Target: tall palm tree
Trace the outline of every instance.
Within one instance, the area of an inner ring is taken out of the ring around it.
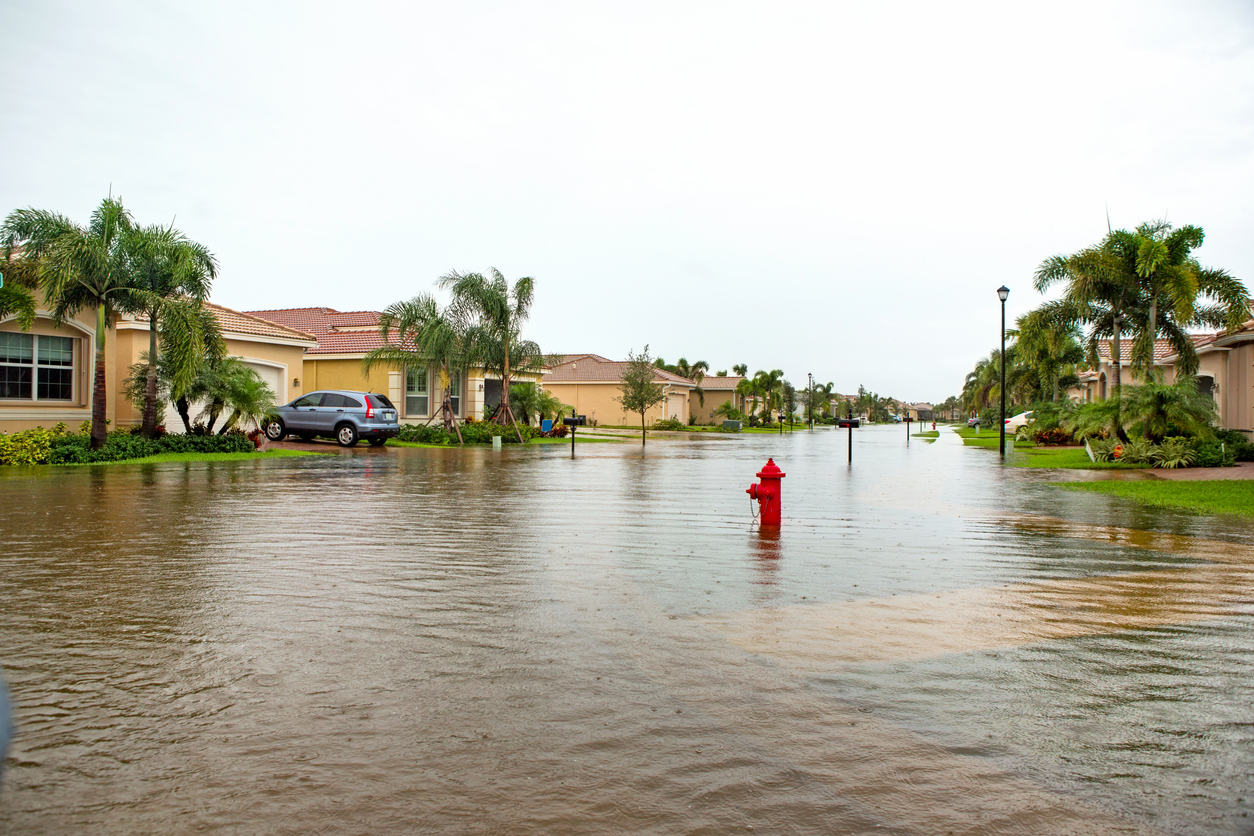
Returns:
[[[1112,350],[1113,398],[1120,400],[1122,354],[1121,343],[1124,333],[1129,330],[1129,317],[1148,310],[1148,301],[1142,291],[1134,272],[1129,271],[1121,239],[1112,232],[1099,244],[1070,255],[1056,255],[1040,263],[1034,276],[1034,286],[1041,293],[1060,281],[1066,285],[1059,309],[1075,324],[1087,327],[1090,361],[1096,366],[1097,345],[1102,338],[1110,337]],[[1122,422],[1118,417],[1118,404],[1116,410],[1115,431],[1123,436]]]
[[[1249,317],[1248,292],[1243,284],[1222,270],[1202,267],[1191,253],[1204,242],[1204,231],[1199,227],[1188,225],[1175,229],[1165,220],[1140,224],[1133,233],[1118,229],[1110,234],[1110,244],[1126,273],[1132,273],[1148,303],[1143,322],[1137,331],[1132,352],[1132,368],[1148,381],[1153,370],[1154,342],[1161,337],[1169,339],[1178,356],[1177,366],[1186,376],[1196,373],[1198,362],[1195,347],[1185,331],[1186,326],[1197,325],[1233,329],[1240,327]],[[1210,304],[1198,305],[1199,299]]]
[[[466,337],[458,321],[448,309],[441,309],[435,297],[429,294],[421,294],[408,301],[391,304],[380,318],[379,327],[384,345],[368,352],[362,362],[363,371],[367,373],[376,366],[398,367],[406,371],[425,370],[430,364],[436,367],[443,396],[440,412],[446,432],[456,434],[460,445],[463,441],[449,392],[451,375],[467,363]]]
[[[732,366],[733,375],[744,377],[748,376],[748,368],[747,364],[736,364]]]
[[[502,425],[512,422],[521,444],[522,437],[509,402],[511,377],[517,371],[538,371],[544,366],[545,358],[536,342],[522,339],[521,330],[529,315],[533,299],[534,283],[531,277],[518,278],[512,287],[498,270],[491,268],[488,277],[478,273],[461,274],[454,270],[439,280],[440,286],[451,291],[450,312],[465,340],[468,361],[482,366],[486,372],[499,374],[502,381],[501,403],[495,419]]]
[[[820,413],[823,415],[829,414],[832,410],[831,401],[834,394],[834,384],[830,381],[824,384],[816,383],[813,386],[813,397],[820,405]]]
[[[134,229],[128,234],[124,245],[136,296],[149,320],[149,342],[146,383],[142,404],[142,431],[145,436],[155,437],[158,378],[158,332],[161,337],[161,353],[169,355],[169,371],[173,375],[175,388],[186,388],[195,377],[205,352],[197,311],[207,297],[217,272],[217,261],[209,251],[172,228],[153,226]]]
[[[96,308],[95,359],[91,432],[92,449],[102,447],[106,438],[106,402],[105,337],[115,312],[133,312],[139,308],[126,254],[125,241],[134,228],[133,220],[118,200],[109,197],[93,212],[87,228],[80,226],[64,216],[44,210],[24,209],[13,211],[0,226],[0,240],[7,254],[21,244],[25,256],[38,260],[40,281],[52,309],[52,321],[59,326],[85,308]]]
[[[1076,366],[1085,360],[1084,350],[1079,341],[1079,330],[1060,303],[1050,302],[1020,317],[1016,323],[1017,328],[1006,332],[1014,338],[1017,359],[1031,368],[1036,375],[1042,392],[1050,390],[1050,400],[1057,403],[1060,393],[1060,382],[1065,374],[1073,373]]]
[[[760,370],[754,374],[755,392],[763,398],[763,411],[764,419],[769,419],[769,411],[776,406],[782,406],[782,393],[781,389],[784,376],[783,370],[775,369],[768,372]]]

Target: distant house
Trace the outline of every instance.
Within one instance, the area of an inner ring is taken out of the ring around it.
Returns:
[[[303,367],[303,380],[306,391],[320,389],[346,389],[384,393],[396,405],[403,423],[420,423],[428,421],[439,411],[444,395],[435,367],[405,370],[376,367],[368,374],[362,371],[361,362],[369,351],[385,345],[379,330],[380,311],[341,312],[324,306],[287,309],[252,311],[251,315],[312,334],[317,343],[306,351]],[[448,382],[450,401],[457,418],[481,417],[484,405],[495,406],[501,399],[501,379],[486,376],[481,367],[454,370]],[[521,373],[514,378],[516,382],[539,380],[540,374]]]
[[[745,397],[736,391],[737,387],[745,378],[741,376],[704,376],[699,385],[704,394],[704,404],[695,392],[689,398],[689,413],[696,423],[718,423],[719,419],[715,415],[715,410],[725,403],[731,403],[733,407],[743,412],[745,407]]]
[[[629,364],[625,361],[614,361],[595,354],[567,354],[555,358],[550,372],[545,375],[542,385],[547,392],[574,408],[576,412],[602,424],[619,425],[639,424],[639,413],[627,413],[616,399],[622,395],[621,384],[622,376]],[[691,413],[691,404],[698,400],[692,390],[696,385],[693,381],[660,369],[655,369],[654,380],[664,387],[665,399],[645,414],[646,425],[670,417],[686,424]]]
[[[73,428],[91,418],[95,348],[95,310],[84,311],[60,327],[53,324],[49,310],[39,310],[34,326],[23,332],[12,317],[0,321],[0,430],[13,431],[41,426],[50,428],[61,421]],[[269,385],[281,403],[304,392],[301,381],[304,351],[316,344],[313,335],[208,302],[204,306],[216,316],[229,355],[240,359]],[[145,316],[115,315],[105,337],[106,379],[106,417],[114,428],[140,425],[143,407],[132,404],[120,393],[132,365],[141,362],[141,354],[149,348],[149,322]]]

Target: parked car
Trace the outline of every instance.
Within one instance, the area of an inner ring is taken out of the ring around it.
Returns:
[[[860,428],[860,419],[856,417],[840,417],[838,420],[838,428],[847,428],[851,427],[856,428]]]
[[[1020,427],[1026,425],[1034,420],[1034,411],[1026,411],[1005,420],[1006,430],[1016,430]]]
[[[967,419],[967,424],[968,428],[973,428],[979,426],[981,420],[977,417],[971,417]]]
[[[290,433],[307,442],[317,437],[333,438],[343,447],[351,447],[361,439],[367,439],[372,446],[379,446],[399,434],[398,412],[387,397],[381,394],[344,390],[322,390],[306,394],[285,405],[276,408],[265,427],[266,437],[277,442]]]

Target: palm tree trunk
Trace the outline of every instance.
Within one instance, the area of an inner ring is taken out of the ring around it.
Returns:
[[[91,443],[92,449],[98,449],[105,444],[107,433],[106,414],[107,408],[105,345],[106,312],[105,304],[98,304],[95,346],[95,366],[92,410]]]
[[[1121,389],[1121,343],[1120,336],[1122,324],[1122,316],[1116,315],[1113,320],[1112,356],[1113,366],[1113,391],[1112,396],[1116,399],[1115,420],[1114,432],[1124,442],[1129,440],[1122,426],[1121,409],[1122,394]]]
[[[175,400],[176,409],[182,421],[186,434],[190,435],[192,432],[191,421],[189,412],[190,404],[185,396],[181,396]]]
[[[146,378],[145,395],[141,431],[145,438],[155,438],[156,434],[157,361],[158,344],[157,339],[157,309],[149,310],[149,318],[150,340]]]

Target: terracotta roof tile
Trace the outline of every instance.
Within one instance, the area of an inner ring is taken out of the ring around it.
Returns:
[[[734,390],[739,383],[746,378],[739,376],[710,376],[706,375],[699,384],[704,391],[711,391]]]
[[[228,334],[240,334],[311,342],[316,340],[315,336],[309,332],[300,330],[263,318],[231,309],[206,300],[204,307],[212,312],[217,320],[221,329]],[[147,313],[139,313],[130,318],[137,322],[148,322]]]
[[[545,376],[545,383],[602,382],[619,382],[628,365],[627,361],[612,361],[595,354],[562,354],[562,362],[556,362],[551,373]],[[691,387],[697,385],[690,380],[663,370],[654,368],[654,381],[662,383],[670,383]]]
[[[248,312],[253,316],[286,326],[308,332],[316,338],[318,346],[307,349],[307,354],[364,354],[372,349],[382,347],[384,342],[377,329],[381,312],[371,311],[342,312],[323,307],[254,311]]]
[[[1154,361],[1158,362],[1175,356],[1175,351],[1169,340],[1163,339],[1157,339],[1154,346]],[[1098,354],[1101,361],[1110,362],[1112,357],[1112,342],[1108,340],[1101,340],[1098,344]],[[1121,339],[1120,351],[1123,362],[1130,362],[1133,338]],[[1210,334],[1190,335],[1195,346],[1201,345],[1214,340],[1216,335]]]

